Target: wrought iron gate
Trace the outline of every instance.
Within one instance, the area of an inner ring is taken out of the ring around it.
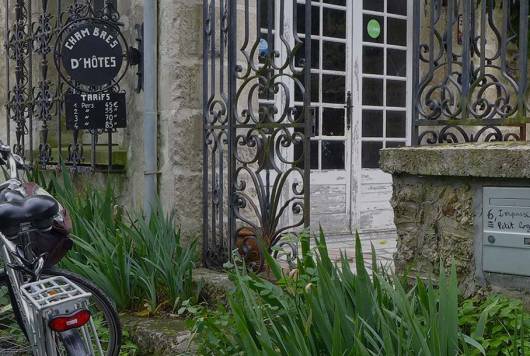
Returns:
[[[37,164],[43,168],[63,163],[78,168],[87,165],[91,171],[101,164],[97,159],[96,145],[106,135],[107,159],[102,165],[107,169],[117,168],[112,161],[114,144],[112,139],[117,129],[97,130],[87,130],[90,137],[90,153],[84,152],[81,137],[83,130],[74,130],[68,133],[65,128],[64,95],[73,91],[57,72],[54,63],[54,45],[63,28],[74,21],[86,18],[97,18],[119,26],[119,14],[116,8],[116,0],[4,0],[4,19],[5,23],[4,36],[6,75],[6,127],[5,138],[17,154],[21,155],[31,164]],[[111,90],[121,91],[116,84]]]
[[[276,248],[288,247],[287,257],[291,259],[296,255],[296,243],[289,241],[290,237],[309,225],[309,138],[311,130],[310,96],[311,20],[311,7],[293,0],[204,0],[204,30],[203,103],[204,107],[203,206],[204,221],[203,260],[210,266],[217,267],[230,259],[230,253],[236,249],[259,270],[263,265],[260,243],[278,255]]]
[[[414,79],[413,132],[417,135],[412,143],[425,144],[489,141],[526,140],[526,125],[530,120],[528,114],[530,106],[528,81],[529,67],[529,0],[429,0],[425,1],[414,1]]]

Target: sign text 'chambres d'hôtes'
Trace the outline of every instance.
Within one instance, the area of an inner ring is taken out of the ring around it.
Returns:
[[[85,24],[74,26],[63,35],[63,39],[61,47],[61,53],[62,63],[65,73],[70,81],[89,86],[103,86],[113,82],[120,73],[124,59],[123,47],[120,41],[119,32],[111,26],[97,23],[85,23]]]

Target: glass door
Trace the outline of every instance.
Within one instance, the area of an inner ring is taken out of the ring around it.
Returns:
[[[312,85],[313,133],[311,140],[311,213],[312,229],[317,232],[320,224],[328,234],[351,234],[351,183],[350,179],[351,167],[351,116],[347,115],[348,111],[345,107],[348,95],[351,89],[351,0],[320,0],[312,2]],[[299,27],[298,32],[302,38],[305,21],[303,1],[299,1],[296,12]]]
[[[355,0],[354,21],[356,27],[354,31],[355,55],[360,64],[360,75],[356,80],[359,97],[358,110],[355,115],[358,119],[359,132],[355,139],[358,153],[352,168],[356,174],[358,185],[357,214],[353,219],[357,224],[358,228],[364,231],[393,230],[393,212],[390,203],[392,191],[391,176],[379,170],[380,149],[408,145],[410,139],[411,65],[411,21],[409,21],[409,0]]]

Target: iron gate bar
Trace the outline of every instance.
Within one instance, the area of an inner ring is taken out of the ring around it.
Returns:
[[[229,71],[228,79],[229,83],[228,88],[228,96],[229,100],[228,113],[228,140],[229,144],[228,149],[229,164],[228,171],[228,185],[229,191],[228,212],[229,216],[228,245],[228,253],[234,250],[236,243],[235,231],[236,231],[235,205],[236,203],[235,199],[236,183],[232,179],[236,174],[236,125],[235,118],[237,114],[236,100],[237,92],[236,84],[237,76],[237,49],[236,45],[237,37],[237,0],[224,0],[228,2],[228,16],[223,19],[229,25],[228,39],[228,65]],[[248,9],[248,0],[246,3]]]
[[[503,0],[499,2],[490,0],[448,1],[430,0],[423,3],[415,0],[413,8],[414,25],[413,44],[414,59],[412,76],[414,84],[413,107],[413,144],[427,144],[456,142],[525,140],[528,108],[527,96],[528,92],[528,1]],[[509,44],[518,46],[518,65],[514,69],[508,64]],[[510,20],[513,11],[518,11],[518,28],[512,28]],[[476,133],[465,127],[470,125],[482,126]],[[421,31],[428,31],[426,41],[422,42]],[[519,133],[512,132],[507,126],[519,127]],[[459,36],[454,36],[455,30],[459,32]],[[420,12],[424,5],[424,14]]]
[[[309,169],[302,169],[297,166],[309,167],[309,140],[311,127],[310,96],[311,10],[311,4],[305,4],[305,71],[295,68],[294,61],[304,43],[298,36],[296,18],[292,22],[292,40],[284,29],[290,5],[296,12],[297,0],[253,0],[255,20],[251,18],[250,1],[203,0],[204,41],[203,86],[203,260],[208,267],[219,267],[230,258],[232,252],[235,248],[259,269],[263,266],[263,256],[258,246],[262,240],[271,252],[274,246],[290,247],[292,258],[296,253],[296,245],[283,240],[288,231],[296,233],[296,227],[309,227]],[[302,156],[291,160],[282,156],[282,150],[294,150],[296,145],[302,148]],[[296,115],[293,86],[303,94],[302,111]],[[251,24],[256,26],[255,38],[251,39]],[[238,23],[238,11],[244,12],[242,23]],[[303,216],[298,220],[289,218],[290,214]],[[238,43],[238,29],[243,35]],[[299,183],[292,177],[299,173]],[[284,101],[285,105],[278,108],[278,103]],[[267,11],[266,16],[261,16],[261,11]],[[245,214],[248,209],[253,217]],[[262,54],[263,40],[266,44]],[[266,19],[263,25],[259,19]],[[259,103],[256,109],[254,101]]]

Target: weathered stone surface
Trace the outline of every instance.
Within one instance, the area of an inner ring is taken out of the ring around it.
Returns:
[[[159,67],[159,143],[160,196],[163,204],[166,208],[173,208],[177,210],[178,223],[181,227],[184,238],[195,238],[200,235],[202,228],[202,65],[202,0],[160,0],[159,5],[159,49],[158,53]]]
[[[234,287],[233,283],[229,280],[228,276],[224,273],[202,268],[193,271],[193,281],[202,287],[200,296],[202,300],[208,303],[209,305],[214,306],[220,303],[225,304],[227,300],[226,297],[229,291],[233,289]]]
[[[192,340],[192,334],[187,328],[186,321],[177,319],[143,318],[126,315],[121,317],[122,324],[125,330],[129,332],[133,341],[138,345],[141,355],[192,355],[196,354],[197,346]],[[201,286],[201,293],[200,297],[202,301],[206,302],[211,306],[215,306],[221,303],[226,303],[226,295],[234,286],[225,273],[218,272],[203,268],[194,270],[193,277],[194,283]]]
[[[530,165],[526,164],[530,161],[530,145],[526,142],[503,142],[501,143],[477,143],[450,145],[441,145],[387,149],[383,150],[381,156],[381,168],[388,173],[397,174],[405,173],[415,175],[440,176],[448,176],[502,178],[530,178]]]
[[[176,319],[165,319],[143,318],[128,316],[121,316],[122,326],[129,332],[133,340],[138,346],[140,350],[140,355],[196,355],[197,346],[191,341],[192,336],[191,332],[187,330],[185,321]]]
[[[398,237],[395,259],[397,272],[409,271],[427,277],[436,277],[442,264],[448,270],[453,264],[456,266],[461,289],[465,295],[470,295],[485,287],[493,286],[499,290],[528,290],[528,278],[482,272],[482,192],[484,186],[527,186],[530,173],[527,163],[530,158],[530,145],[524,143],[492,143],[433,146],[382,150],[381,165],[385,171],[393,174],[393,195],[391,203],[394,210]]]
[[[398,236],[398,251],[395,256],[396,270],[400,272],[411,270],[427,276],[436,276],[439,272],[440,264],[449,269],[455,263],[460,280],[465,284],[473,281],[474,269],[474,227],[473,223],[474,215],[473,206],[474,192],[467,182],[448,179],[437,179],[429,177],[418,178],[409,175],[394,177],[394,194],[392,199]],[[463,289],[469,289],[466,284]]]

